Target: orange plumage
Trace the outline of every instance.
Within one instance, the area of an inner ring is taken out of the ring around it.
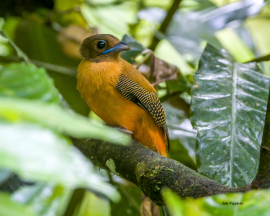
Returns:
[[[155,94],[156,92],[152,85],[142,76],[140,72],[127,62],[120,57],[120,52],[129,49],[129,45],[119,41],[118,39],[111,35],[94,35],[85,39],[81,45],[80,52],[84,59],[78,67],[77,88],[88,105],[97,115],[107,123],[114,126],[125,128],[133,133],[133,139],[142,144],[159,153],[164,156],[166,156],[166,131],[158,125],[149,111],[143,108],[130,99],[124,96],[116,87],[119,82],[119,76],[122,75],[144,89],[149,93],[153,92]],[[128,94],[128,96],[135,97],[131,94]]]

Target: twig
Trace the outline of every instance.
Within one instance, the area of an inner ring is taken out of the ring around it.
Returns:
[[[84,197],[85,190],[80,188],[74,190],[72,195],[69,201],[68,205],[64,214],[62,215],[65,216],[73,216],[76,209],[81,203]]]
[[[270,54],[269,54],[262,56],[248,61],[246,62],[245,63],[255,62],[270,61]]]
[[[139,69],[140,66],[145,63],[148,58],[152,55],[153,55],[153,54],[152,50],[146,49],[148,50],[144,50],[143,53],[140,54],[145,54],[145,56],[143,58],[141,62],[140,62],[136,65],[136,69]]]
[[[30,59],[30,61],[40,67],[44,67],[45,69],[57,72],[63,74],[71,76],[76,76],[77,74],[77,73],[76,69],[72,69],[65,67],[63,67],[61,66],[48,63],[39,61],[38,60]]]
[[[26,63],[29,63],[29,59],[27,55],[11,40],[6,34],[4,31],[0,31],[0,35],[1,35],[8,40],[8,41],[15,50],[16,51],[18,56],[23,59]]]
[[[269,91],[268,99],[267,110],[266,112],[265,123],[263,135],[262,142],[261,146],[264,146],[270,149],[270,93]]]
[[[75,76],[77,75],[77,71],[76,68],[70,68],[61,66],[48,63],[39,61],[38,60],[30,59],[30,61],[39,67],[44,67],[45,69],[53,71],[59,73],[71,76]],[[7,63],[12,62],[20,62],[23,60],[19,57],[15,56],[0,56],[0,62],[5,62]]]
[[[172,19],[175,13],[178,9],[179,5],[180,4],[182,0],[174,0],[173,4],[172,5],[168,11],[167,14],[160,27],[158,30],[159,33],[165,34],[168,26]],[[158,44],[160,40],[155,34],[154,36],[151,44],[148,48],[154,51]]]

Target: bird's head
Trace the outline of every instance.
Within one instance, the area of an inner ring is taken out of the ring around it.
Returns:
[[[118,58],[120,54],[121,51],[125,51],[131,49],[130,45],[124,42],[122,42],[118,39],[112,35],[106,34],[98,34],[85,38],[81,44],[80,49],[80,53],[83,58],[95,61],[99,61]]]

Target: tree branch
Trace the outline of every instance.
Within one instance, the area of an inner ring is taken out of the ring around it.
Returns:
[[[262,146],[261,150],[260,159],[259,169],[256,177],[252,183],[251,187],[253,188],[251,189],[266,189],[270,188],[270,149],[269,149],[266,147]]]
[[[260,154],[260,161],[259,166],[258,173],[251,186],[253,189],[257,189],[261,188],[263,189],[270,188],[270,92],[268,96],[268,101],[266,114],[265,123],[262,141],[262,146]]]
[[[160,27],[158,30],[160,33],[165,34],[168,26],[172,19],[175,13],[178,9],[179,5],[180,4],[182,0],[174,0],[173,4],[172,5],[168,11],[167,14]],[[154,36],[151,44],[148,48],[154,51],[160,40],[155,34]]]
[[[103,141],[87,139],[81,139],[79,140],[73,140],[74,145],[97,166],[106,170],[109,170],[122,177],[132,182],[142,189],[144,194],[152,199],[156,204],[160,205],[164,204],[161,193],[162,188],[167,187],[174,191],[182,197],[192,197],[196,198],[218,194],[222,193],[239,192],[250,190],[249,186],[241,188],[231,188],[224,186],[205,177],[176,161],[168,158],[163,157],[149,149],[135,142],[128,146],[118,145]]]
[[[266,110],[265,124],[263,134],[262,143],[261,145],[266,147],[270,149],[270,91],[268,97],[267,112]],[[269,161],[268,163],[270,163]]]
[[[39,67],[43,67],[47,70],[49,70],[63,74],[71,76],[76,77],[77,73],[77,72],[76,68],[65,67],[48,63],[32,59],[30,59],[30,62],[34,64]],[[1,56],[0,54],[0,62],[8,63],[13,62],[22,62],[22,59],[16,56]]]

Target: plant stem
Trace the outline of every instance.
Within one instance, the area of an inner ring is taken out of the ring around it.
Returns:
[[[69,201],[68,205],[64,214],[62,215],[65,216],[73,216],[75,211],[77,207],[79,207],[84,197],[85,190],[81,188],[79,188],[74,190],[72,195]]]

